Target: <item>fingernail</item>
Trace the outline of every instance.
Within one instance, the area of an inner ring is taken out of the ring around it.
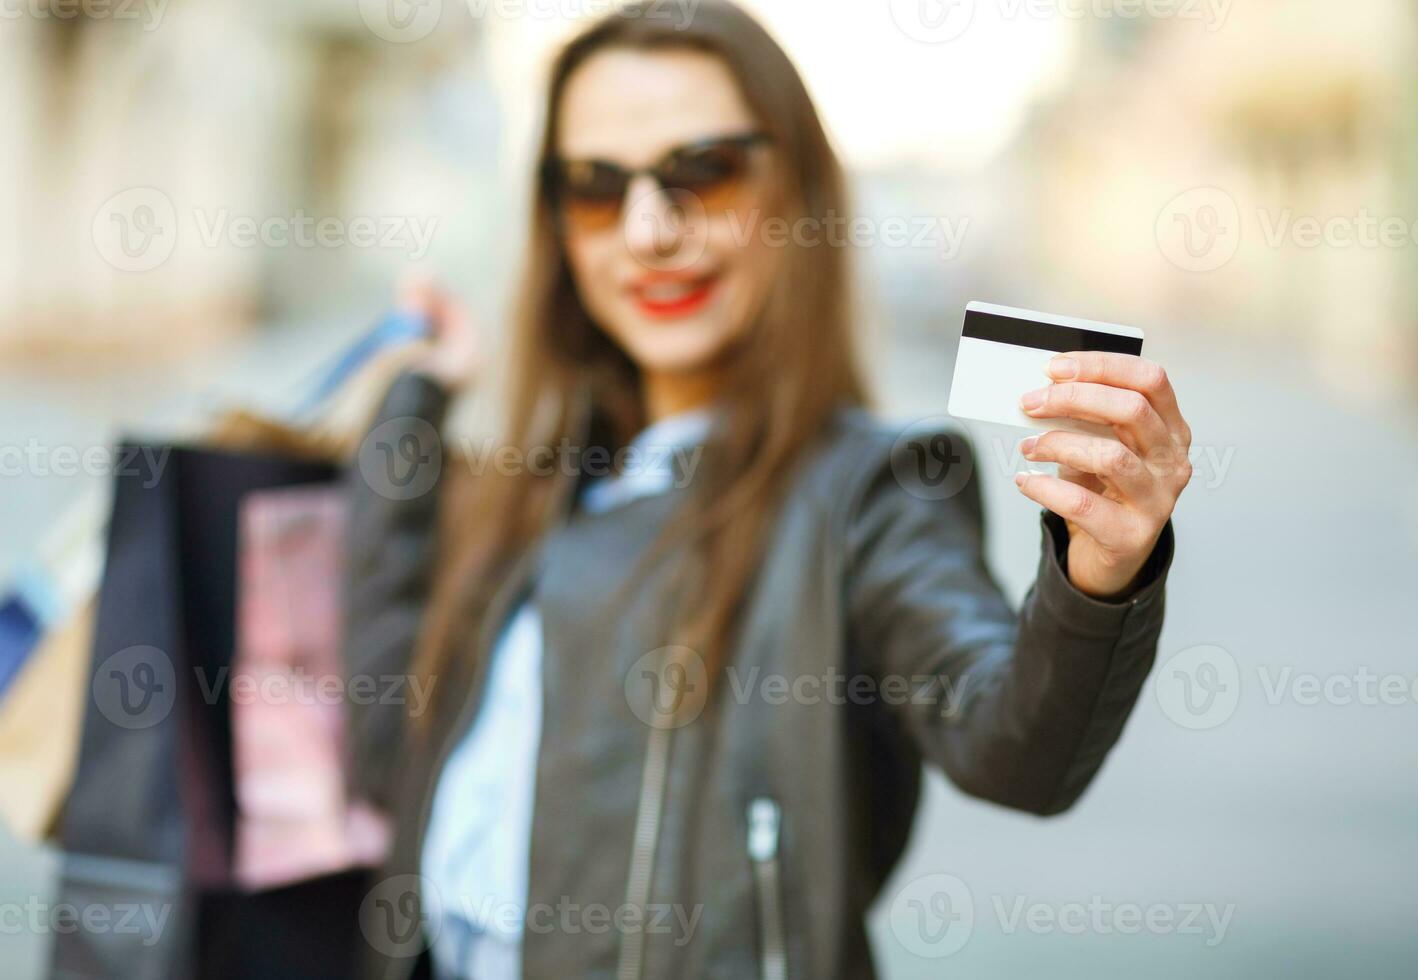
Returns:
[[[1017,487],[1022,488],[1029,475],[1030,474],[1021,472],[1014,475],[1014,481]]]
[[[1039,408],[1044,404],[1046,392],[1044,388],[1029,392],[1021,398],[1020,403],[1024,411],[1029,412],[1033,411]]]
[[[1022,440],[1019,447],[1022,454],[1027,457],[1032,453],[1038,440],[1038,436],[1031,436]]]
[[[1078,372],[1078,362],[1073,358],[1065,356],[1056,356],[1048,364],[1048,374],[1057,379],[1070,379],[1076,377]]]

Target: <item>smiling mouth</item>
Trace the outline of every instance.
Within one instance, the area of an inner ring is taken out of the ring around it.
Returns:
[[[704,307],[712,297],[720,279],[718,272],[709,275],[695,278],[659,278],[641,282],[631,286],[628,291],[641,311],[651,317],[664,319],[686,316]]]

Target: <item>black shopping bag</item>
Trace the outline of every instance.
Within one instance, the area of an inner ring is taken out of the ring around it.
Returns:
[[[94,631],[92,687],[86,709],[75,783],[60,823],[60,841],[68,856],[113,858],[172,869],[179,884],[161,941],[82,929],[56,936],[53,972],[59,977],[204,976],[195,939],[200,934],[203,897],[230,891],[234,803],[229,703],[224,685],[235,646],[238,511],[244,495],[257,490],[335,481],[338,469],[327,461],[203,448],[126,444],[119,448],[107,552]],[[121,964],[124,943],[133,945],[130,973],[90,972],[93,964]],[[105,901],[121,900],[122,883],[109,881]],[[150,881],[138,888],[152,902]]]

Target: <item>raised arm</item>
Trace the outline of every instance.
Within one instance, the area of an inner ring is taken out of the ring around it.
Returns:
[[[344,657],[347,681],[380,687],[382,678],[408,674],[434,566],[439,483],[434,474],[442,466],[441,445],[436,435],[450,401],[446,389],[425,374],[409,372],[394,381],[346,478],[350,512],[346,563]],[[361,703],[369,699],[351,698],[349,731],[352,791],[364,797],[386,804],[390,774],[399,762],[406,710],[399,704]]]
[[[884,462],[862,490],[849,519],[849,559],[846,584],[852,643],[859,663],[878,678],[904,677],[912,695],[894,709],[924,758],[943,769],[965,792],[1000,804],[1039,814],[1061,813],[1078,799],[1116,741],[1152,665],[1163,618],[1163,587],[1173,550],[1172,528],[1168,522],[1126,601],[1105,602],[1087,596],[1070,583],[1065,567],[1069,535],[1060,517],[1044,514],[1038,576],[1018,616],[1010,609],[984,562],[982,505],[975,470],[962,490],[940,501],[897,477],[911,471],[908,458],[897,458],[895,467]],[[970,447],[960,435],[948,435],[965,466],[971,466]],[[921,452],[907,443],[897,453]]]

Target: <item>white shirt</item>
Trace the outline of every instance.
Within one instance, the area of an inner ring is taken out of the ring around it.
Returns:
[[[421,858],[435,976],[442,980],[515,980],[521,976],[521,943],[528,889],[528,870],[537,760],[542,723],[542,622],[534,603],[524,601],[511,616],[494,645],[481,709],[440,772]],[[705,409],[670,416],[646,428],[631,443],[624,473],[592,483],[581,498],[584,510],[602,513],[638,498],[665,492],[675,486],[674,456],[703,441],[713,417]]]

